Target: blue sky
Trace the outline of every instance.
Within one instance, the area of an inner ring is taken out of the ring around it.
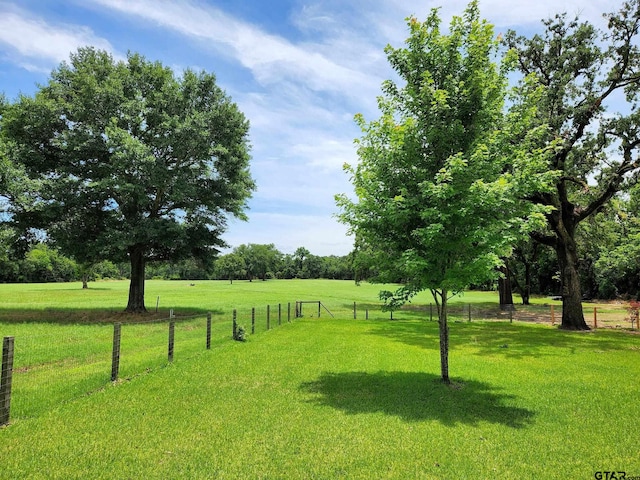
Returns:
[[[125,58],[128,51],[137,52],[154,61],[158,60],[178,72],[188,68],[216,73],[219,85],[230,95],[251,122],[252,174],[259,187],[250,202],[249,222],[231,221],[224,238],[232,246],[248,243],[273,243],[286,254],[303,245],[316,255],[345,255],[352,249],[353,239],[346,235],[346,227],[336,222],[334,194],[353,192],[341,165],[358,161],[353,142],[360,134],[352,119],[357,112],[369,119],[377,118],[376,101],[382,80],[393,77],[383,52],[385,44],[401,45],[407,34],[405,18],[412,14],[423,20],[433,7],[442,7],[441,14],[446,23],[465,8],[467,0],[186,0],[0,0],[0,90],[11,100],[21,93],[30,95],[47,80],[50,71],[80,46],[90,45],[107,50],[117,58]],[[480,0],[481,13],[501,31],[511,28],[526,34],[540,30],[540,19],[565,11],[602,26],[602,13],[617,9],[621,2],[606,0]]]

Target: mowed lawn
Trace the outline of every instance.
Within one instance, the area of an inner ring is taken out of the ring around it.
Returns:
[[[383,318],[354,320],[345,316],[300,319],[249,337],[247,342],[220,341],[210,350],[128,377],[31,417],[20,418],[0,431],[0,478],[409,478],[594,478],[597,471],[625,471],[628,478],[640,474],[640,337],[630,332],[607,329],[584,333],[563,332],[546,325],[500,322],[452,322],[450,366],[454,386],[440,384],[437,324],[408,316],[391,321]],[[290,282],[288,291],[277,291],[278,282],[236,283],[242,297],[216,292],[217,301],[197,290],[206,286],[196,281],[194,286],[177,282],[172,288],[184,288],[171,307],[203,311],[250,303],[277,303],[309,298],[346,307],[354,301],[375,303],[379,286],[324,282],[306,283]],[[21,306],[14,290],[9,300],[2,285],[0,297],[5,314],[25,308],[31,323],[0,323],[0,334],[28,335],[29,329],[101,329],[100,325],[56,325],[39,323],[35,318],[51,307]],[[95,301],[94,313],[119,307],[111,300]],[[83,321],[83,306],[80,302],[65,311]],[[102,289],[76,294],[84,295],[86,308]],[[169,286],[158,289],[161,301],[171,293]]]

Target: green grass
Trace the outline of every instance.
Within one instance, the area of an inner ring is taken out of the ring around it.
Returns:
[[[564,332],[546,325],[502,322],[452,322],[450,364],[453,388],[439,383],[438,325],[406,312],[400,320],[336,318],[303,318],[251,337],[244,343],[232,342],[222,331],[209,352],[200,345],[200,320],[185,321],[179,335],[194,334],[194,345],[177,343],[174,364],[167,364],[162,350],[147,371],[143,360],[117,383],[104,382],[91,388],[93,393],[42,408],[0,430],[0,478],[398,478],[593,478],[597,470],[625,470],[628,476],[640,475],[638,379],[640,375],[640,337],[626,331],[602,330],[586,333]],[[176,297],[174,308],[184,307],[191,311],[225,310],[255,301],[256,306],[308,298],[347,308],[352,301],[376,303],[377,286],[350,287],[345,283],[317,282],[311,283],[293,282],[282,288],[279,282],[243,284],[240,297],[223,293],[195,296],[188,300]],[[109,351],[110,325],[73,324],[3,323],[0,330],[15,329],[17,343],[22,336],[67,333],[87,344],[78,365],[90,363],[92,348]],[[149,325],[123,325],[123,332],[130,328],[128,357],[165,339],[164,327]],[[156,286],[167,297],[176,286],[170,281]],[[183,288],[186,296],[198,288],[214,290],[214,284]],[[68,312],[82,320],[80,302]],[[96,309],[117,309],[113,299]],[[7,311],[20,309],[15,302]]]

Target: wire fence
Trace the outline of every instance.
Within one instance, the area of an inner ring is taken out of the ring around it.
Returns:
[[[162,367],[175,360],[185,360],[201,354],[208,348],[218,346],[231,339],[231,320],[228,315],[199,315],[180,318],[176,317],[145,322],[120,324],[68,325],[33,325],[33,333],[11,337],[4,337],[5,342],[11,338],[12,356],[10,370],[7,366],[8,361],[3,360],[2,384],[0,390],[0,421],[11,412],[11,419],[22,419],[37,416],[61,404],[106,387],[110,382],[127,380],[137,375]]]
[[[450,303],[447,307],[448,319],[453,322],[470,321],[493,321],[530,322],[554,325],[560,325],[562,318],[562,304],[552,304],[513,305],[502,310],[498,304],[478,304]],[[379,303],[362,303],[352,302],[329,303],[321,303],[322,309],[304,307],[301,316],[309,318],[328,317],[368,320],[407,320],[438,321],[438,312],[435,304],[407,304],[396,310],[384,310]],[[626,303],[602,304],[585,304],[583,310],[586,323],[592,328],[625,328],[638,329],[638,310],[640,306]]]
[[[28,327],[28,333],[15,337],[4,337],[0,391],[0,425],[9,423],[9,411],[12,419],[23,419],[37,416],[75,398],[100,390],[117,381],[123,381],[174,362],[193,358],[212,348],[220,347],[231,339],[260,334],[302,318],[327,318],[382,321],[397,320],[437,321],[436,305],[406,305],[394,311],[384,311],[379,303],[328,302],[305,300],[290,303],[238,308],[232,314],[224,313],[169,318],[138,323],[77,325],[35,324]],[[554,325],[561,323],[562,309],[560,305],[531,305],[502,310],[497,306],[455,303],[449,305],[448,313],[451,322],[493,321],[534,322]],[[584,309],[586,322],[593,328],[638,328],[638,306],[610,305],[586,305]]]

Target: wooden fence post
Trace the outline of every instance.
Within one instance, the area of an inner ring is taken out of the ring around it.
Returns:
[[[254,334],[255,334],[255,307],[252,307],[251,320],[252,329],[251,333]]]
[[[211,322],[212,316],[210,312],[208,312],[207,315],[207,320],[206,327],[207,331],[206,336],[206,348],[208,351],[211,347]]]
[[[321,312],[321,303],[322,302],[318,301],[318,318],[320,318]]]
[[[355,321],[357,318],[357,310],[356,303],[354,300],[353,307],[353,317]]]
[[[171,362],[173,361],[174,351],[174,341],[175,327],[175,323],[172,319],[169,323],[169,329],[168,350],[168,361]]]
[[[112,358],[111,381],[113,382],[118,379],[119,371],[120,349],[121,345],[121,323],[114,323],[113,345],[112,352]]]
[[[471,322],[471,304],[468,304],[468,322]]]
[[[291,321],[291,304],[292,303],[288,302],[287,309],[287,320],[289,324]]]
[[[278,304],[278,325],[281,325],[282,312],[281,311],[281,304]]]
[[[2,358],[0,381],[0,426],[5,425],[9,423],[10,415],[11,391],[12,387],[13,359],[14,355],[14,337],[4,337],[3,343]]]
[[[267,330],[270,330],[270,305],[267,305],[267,314],[266,318],[267,322]]]
[[[597,307],[594,306],[594,329],[597,329]]]
[[[550,306],[551,316],[551,321],[552,327],[555,323],[555,318],[554,309],[554,305],[552,305]]]

